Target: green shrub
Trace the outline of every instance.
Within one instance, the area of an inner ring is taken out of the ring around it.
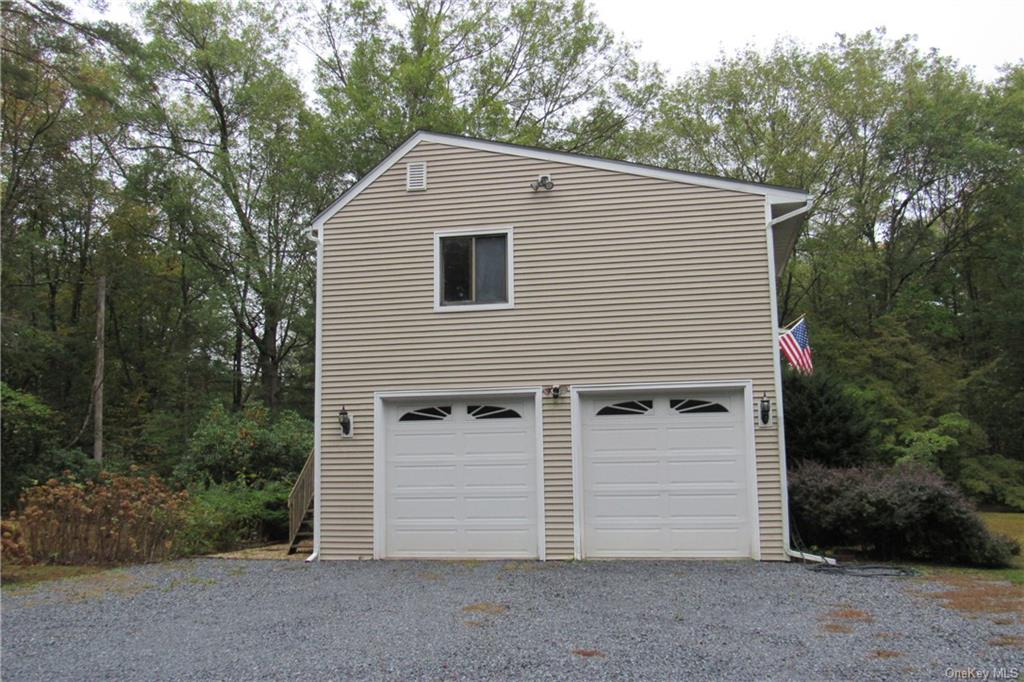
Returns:
[[[991,534],[963,495],[930,469],[914,464],[891,467],[872,466],[857,468],[833,469],[808,461],[789,473],[789,494],[793,519],[802,538],[808,543],[828,547],[857,547],[874,556],[886,559],[896,558],[991,566],[1006,565],[1020,549],[1011,539]]]
[[[947,413],[938,418],[932,428],[904,434],[898,452],[897,462],[911,462],[921,464],[941,473],[948,480],[957,484],[963,492],[978,503],[1024,511],[1024,462],[991,453],[989,438],[979,425],[958,413]]]
[[[817,462],[830,466],[859,466],[878,459],[878,451],[873,422],[859,400],[839,383],[819,371],[809,376],[787,372],[784,378],[785,429],[787,460],[791,467],[807,461]]]
[[[13,389],[5,383],[0,382],[0,466],[0,503],[5,510],[13,507],[21,490],[57,473],[61,470],[45,471],[42,463],[44,455],[58,443],[59,419],[56,413],[43,402],[31,394]]]
[[[240,479],[252,481],[280,481],[292,478],[299,472],[312,447],[312,424],[293,412],[285,411],[273,418],[267,409],[258,405],[249,406],[239,413],[231,413],[218,404],[213,406],[201,422],[190,440],[186,460],[176,469],[176,477],[184,483],[204,480],[214,483],[223,483]]]
[[[902,435],[902,443],[896,447],[897,461],[921,463],[941,472],[948,480],[956,481],[959,477],[964,460],[989,451],[989,440],[982,428],[959,413],[947,413],[938,418],[933,427],[923,431],[913,431]]]
[[[185,554],[204,554],[231,550],[261,542],[287,539],[288,525],[287,499],[291,487],[280,481],[268,482],[260,487],[251,487],[238,480],[230,483],[212,485],[204,489],[193,490],[185,524],[179,537],[179,550]]]
[[[963,460],[960,465],[959,485],[969,496],[981,503],[1010,509],[1024,513],[1024,462],[1011,459],[997,455],[981,455]]]

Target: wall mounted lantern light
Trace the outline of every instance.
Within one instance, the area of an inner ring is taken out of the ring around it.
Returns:
[[[341,431],[341,436],[344,438],[350,438],[353,434],[354,426],[352,417],[344,406],[343,406],[338,413],[338,420]]]
[[[768,397],[766,392],[764,392],[760,401],[759,408],[759,416],[761,426],[768,426],[771,422],[771,402]]]

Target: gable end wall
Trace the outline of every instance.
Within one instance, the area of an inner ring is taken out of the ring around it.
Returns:
[[[373,549],[373,391],[752,379],[755,401],[765,392],[774,400],[774,357],[764,197],[433,143],[421,142],[332,218],[323,228],[321,512],[321,559],[372,558]],[[510,226],[515,230],[515,309],[453,313],[433,310],[433,233],[436,229]],[[573,519],[569,397],[544,401],[544,449],[546,553],[549,559],[573,557]],[[778,434],[774,426],[755,431],[762,559],[784,559]],[[405,162],[427,160],[430,183],[426,192],[405,191]],[[355,438],[342,441],[336,429],[336,413],[343,404],[356,418]],[[553,174],[555,190],[534,192],[528,186],[541,173]]]

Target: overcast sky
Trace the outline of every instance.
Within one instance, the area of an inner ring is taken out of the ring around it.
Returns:
[[[852,34],[884,26],[892,37],[908,34],[918,35],[918,46],[924,49],[934,47],[964,64],[973,66],[978,77],[990,81],[998,76],[998,65],[1024,60],[1024,0],[973,0],[969,2],[882,0],[861,0],[834,2],[827,0],[732,0],[728,2],[681,0],[590,0],[603,21],[616,33],[641,44],[641,57],[658,63],[672,75],[681,75],[694,66],[711,62],[722,49],[729,53],[749,43],[766,49],[779,37],[790,36],[812,47],[830,41],[836,33]],[[108,18],[126,23],[130,17],[128,0],[108,0]],[[311,61],[307,55],[299,55],[303,66]],[[81,13],[94,18],[97,13],[83,9]]]
[[[999,65],[1024,59],[1024,0],[974,0],[970,2],[881,0],[829,1],[797,0],[706,2],[651,0],[590,0],[604,22],[617,32],[643,43],[642,56],[659,63],[673,74],[680,75],[696,64],[703,64],[714,59],[721,49],[731,52],[751,42],[762,48],[768,47],[779,37],[789,35],[812,47],[830,41],[836,33],[853,34],[884,26],[891,37],[915,33],[920,48],[938,48],[941,53],[958,59],[962,64],[974,66],[977,77],[992,81],[997,75]]]

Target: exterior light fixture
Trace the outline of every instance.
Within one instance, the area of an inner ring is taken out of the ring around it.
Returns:
[[[768,397],[766,392],[764,392],[760,401],[759,408],[760,425],[765,426],[771,424],[771,402]]]
[[[555,186],[551,175],[540,175],[535,182],[530,184],[531,189],[536,192],[540,189],[551,190]]]
[[[341,436],[344,438],[348,438],[352,437],[354,424],[351,416],[344,405],[338,413],[338,420],[341,431]]]
[[[543,389],[543,396],[555,399],[559,398],[562,394],[563,388],[561,385],[552,385],[550,386],[545,386]]]

